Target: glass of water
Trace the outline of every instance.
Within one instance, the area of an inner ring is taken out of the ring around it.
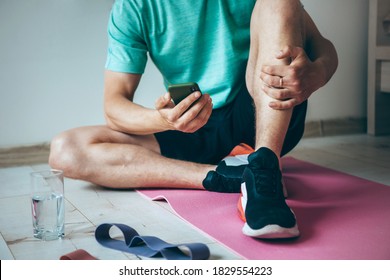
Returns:
[[[55,240],[64,237],[64,221],[65,217],[64,206],[64,187],[63,172],[59,170],[44,170],[30,173],[31,185],[31,203],[32,215],[33,231],[34,237],[44,240]]]

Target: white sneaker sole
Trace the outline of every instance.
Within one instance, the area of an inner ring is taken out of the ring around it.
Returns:
[[[268,225],[260,229],[252,229],[246,222],[242,230],[243,234],[251,237],[265,239],[274,239],[291,238],[298,237],[300,234],[297,224],[290,228],[285,228],[275,224]],[[245,183],[243,182],[241,185],[241,190],[242,194],[241,199],[241,206],[245,212],[247,201],[247,195]],[[294,216],[295,218],[295,213],[291,210]]]
[[[298,237],[300,234],[297,225],[291,228],[284,228],[278,225],[268,225],[260,229],[255,230],[249,227],[249,226],[246,222],[244,226],[242,229],[243,234],[244,234],[251,237],[265,239],[274,239],[291,238]]]

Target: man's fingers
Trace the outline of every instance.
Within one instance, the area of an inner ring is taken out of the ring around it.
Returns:
[[[192,93],[180,102],[177,105],[176,103],[175,109],[180,115],[182,114],[190,108],[194,102],[202,96],[202,94],[198,91]]]
[[[283,48],[282,48],[278,54],[277,52],[276,58],[279,59],[291,58],[293,60],[298,56],[300,55],[303,49],[300,47],[287,46]]]
[[[158,109],[158,110],[168,106],[166,105],[173,105],[171,101],[171,98],[169,92],[168,92],[162,96],[158,97],[155,103],[155,108]],[[169,106],[171,107],[173,106]]]
[[[283,101],[288,99],[292,98],[291,93],[289,90],[285,89],[281,89],[268,87],[264,85],[263,87],[262,85],[262,89],[266,94],[272,98]]]
[[[213,106],[211,98],[207,99],[206,98],[206,102],[199,113],[188,123],[187,128],[185,132],[194,132],[205,125],[210,117],[212,112],[212,108]]]
[[[276,75],[270,75],[265,73],[261,73],[260,75],[260,79],[264,82],[263,83],[270,87],[279,88],[284,88],[289,85],[289,82],[287,78],[282,76]]]
[[[262,70],[261,74],[266,74],[276,76],[284,76],[286,75],[288,70],[288,66],[284,65],[264,65],[261,70]]]
[[[280,101],[281,100],[271,101],[269,104],[269,105],[272,109],[279,110],[285,110],[292,109],[296,104],[297,106],[297,101],[294,99],[288,99],[290,100]]]
[[[205,124],[209,118],[211,114],[212,110],[212,102],[210,97],[208,94],[204,94],[197,102],[180,116],[177,121],[177,129],[184,132],[193,132],[197,130]]]

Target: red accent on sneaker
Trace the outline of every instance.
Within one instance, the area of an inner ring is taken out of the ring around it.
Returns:
[[[237,208],[239,217],[243,222],[246,222],[245,213],[245,211],[242,206],[242,194],[241,194],[237,204]]]
[[[250,146],[244,143],[242,143],[234,147],[232,151],[230,152],[229,156],[235,156],[239,155],[250,154],[254,152],[254,149]]]

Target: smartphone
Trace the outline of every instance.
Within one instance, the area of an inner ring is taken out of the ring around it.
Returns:
[[[177,84],[173,84],[168,86],[168,90],[174,103],[177,104],[179,103],[189,95],[194,92],[198,90],[201,94],[201,91],[197,83],[193,82],[188,82],[190,83]]]

